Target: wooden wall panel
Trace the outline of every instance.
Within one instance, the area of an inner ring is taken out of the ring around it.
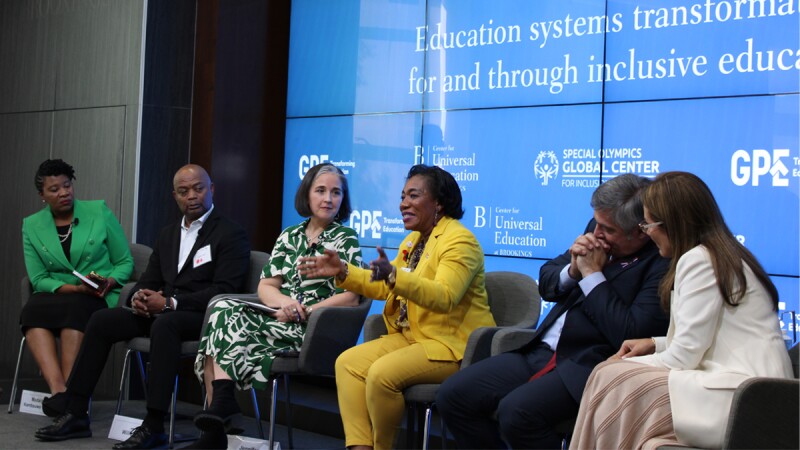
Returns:
[[[128,53],[141,39],[141,1],[125,0],[73,0],[69,2],[62,2],[63,9],[52,16],[53,26],[58,35],[55,51],[57,75],[55,97],[55,109],[77,108],[127,104],[138,90],[138,71],[139,55],[132,55]]]
[[[19,328],[19,315],[21,308],[21,301],[19,289],[21,279],[25,274],[23,259],[21,230],[22,218],[39,210],[43,205],[33,183],[35,173],[40,163],[49,157],[50,129],[52,118],[50,113],[24,113],[22,114],[0,114],[0,138],[2,142],[3,162],[0,166],[0,189],[3,193],[2,212],[3,219],[0,223],[0,252],[3,269],[0,273],[0,279],[5,287],[2,299],[4,312],[0,317],[0,347],[3,355],[10,355],[0,358],[0,374],[13,374],[12,354],[15,358],[21,335]]]
[[[69,162],[76,169],[75,196],[81,199],[104,199],[110,208],[118,217],[121,209],[122,170],[124,143],[125,107],[98,108],[58,111],[54,114],[52,154]]]
[[[54,48],[55,36],[50,27],[49,16],[42,14],[39,7],[42,2],[34,0],[28,2],[7,0],[0,2],[0,64],[3,68],[0,72],[0,113],[34,111],[52,109],[55,85],[55,56]]]

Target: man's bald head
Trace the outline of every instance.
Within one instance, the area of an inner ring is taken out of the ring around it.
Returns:
[[[211,208],[213,201],[214,186],[206,170],[201,166],[194,164],[187,164],[179,169],[176,173],[173,180],[173,196],[177,203],[179,208],[186,218],[187,225],[201,217]]]

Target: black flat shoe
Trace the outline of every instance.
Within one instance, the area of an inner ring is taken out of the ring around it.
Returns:
[[[91,437],[92,433],[90,429],[90,422],[88,416],[79,417],[71,413],[65,413],[56,418],[53,424],[39,429],[35,433],[35,437],[41,440],[48,441],[59,441],[77,438]]]
[[[154,433],[144,424],[134,429],[130,437],[125,441],[116,444],[111,448],[116,449],[151,449],[164,446],[168,441],[168,436],[164,433]]]
[[[219,431],[224,430],[225,434],[236,435],[244,432],[243,424],[241,422],[242,413],[238,412],[223,416],[210,409],[198,412],[195,416],[193,420],[198,429],[202,431]]]
[[[59,392],[42,400],[42,410],[46,416],[54,418],[63,415],[66,411],[68,400],[68,396],[66,392]]]

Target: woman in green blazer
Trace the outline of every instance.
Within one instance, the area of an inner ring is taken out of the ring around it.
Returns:
[[[80,347],[84,329],[91,314],[100,309],[116,305],[121,285],[127,281],[133,269],[133,259],[130,253],[127,239],[117,219],[103,201],[75,201],[73,191],[74,169],[61,159],[43,161],[35,175],[35,186],[45,206],[42,210],[23,219],[22,233],[25,262],[33,293],[21,310],[20,324],[27,343],[52,393],[62,392]],[[72,271],[85,275],[94,272],[106,278],[107,282],[97,290],[82,284]],[[56,344],[56,337],[61,338],[60,362]]]

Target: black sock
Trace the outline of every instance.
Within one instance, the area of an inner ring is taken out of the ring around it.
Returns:
[[[226,417],[240,412],[240,409],[234,395],[235,389],[235,383],[231,380],[226,380],[216,380],[212,381],[213,395],[209,411],[219,415],[222,417]]]
[[[69,393],[65,395],[67,395],[66,407],[66,412],[70,413],[78,417],[85,417],[88,415],[88,411],[89,397],[74,393]]]
[[[164,420],[167,414],[167,412],[147,407],[147,413],[143,421],[143,425],[147,426],[148,429],[153,433],[164,433]]]

